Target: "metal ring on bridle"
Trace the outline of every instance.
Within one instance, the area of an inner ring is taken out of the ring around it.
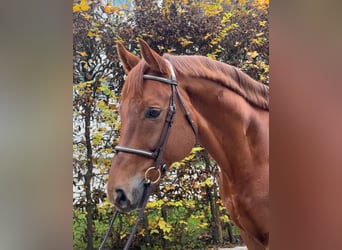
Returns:
[[[154,184],[158,182],[160,180],[161,176],[161,172],[159,168],[157,170],[155,167],[151,167],[147,169],[145,173],[145,181],[148,183]],[[152,181],[148,176],[149,172],[151,171],[154,170],[158,172],[158,178],[157,176],[156,180]]]

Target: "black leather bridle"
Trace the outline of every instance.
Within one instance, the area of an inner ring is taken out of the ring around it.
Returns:
[[[160,82],[164,84],[169,84],[171,87],[171,95],[168,109],[165,121],[159,141],[155,150],[153,151],[147,151],[142,149],[138,149],[119,145],[115,147],[116,152],[120,152],[134,154],[142,156],[149,158],[154,159],[154,165],[145,171],[145,185],[144,192],[142,198],[140,202],[140,209],[138,217],[128,240],[125,246],[124,250],[128,250],[128,249],[132,242],[137,229],[138,224],[142,220],[144,211],[150,194],[151,193],[152,185],[158,182],[164,173],[166,169],[166,165],[162,159],[166,144],[176,111],[175,96],[177,96],[181,106],[185,114],[186,118],[190,125],[195,135],[196,141],[197,143],[198,133],[193,120],[189,111],[188,110],[178,89],[178,85],[174,71],[172,65],[167,59],[164,60],[168,63],[171,75],[171,79],[166,78],[147,74],[143,75],[143,80],[152,80]],[[109,235],[110,230],[113,224],[118,212],[116,210],[111,221],[108,229],[99,249],[99,250],[103,249],[104,244]],[[152,180],[149,174],[152,171],[157,171],[158,174],[156,178]]]

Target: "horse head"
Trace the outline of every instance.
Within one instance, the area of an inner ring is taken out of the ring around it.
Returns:
[[[113,158],[107,185],[107,194],[109,199],[119,211],[127,212],[139,207],[143,196],[145,183],[151,181],[157,184],[161,176],[161,165],[168,165],[185,157],[191,150],[196,141],[195,120],[190,123],[184,114],[188,106],[193,114],[190,102],[184,90],[178,88],[178,84],[171,64],[165,59],[150,48],[145,41],[140,40],[141,54],[141,59],[125,49],[121,43],[116,44],[119,57],[127,74],[122,93],[119,112],[121,120],[121,132],[119,145],[115,148],[117,152]]]

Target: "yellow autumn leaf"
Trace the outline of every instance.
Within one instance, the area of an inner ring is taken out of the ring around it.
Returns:
[[[97,104],[97,105],[99,108],[103,108],[107,107],[106,103],[102,100],[100,100]]]
[[[255,0],[255,4],[260,7],[260,6],[269,5],[269,0]]]
[[[256,51],[252,51],[254,52],[248,52],[247,55],[252,56],[250,57],[255,58],[260,54]]]
[[[126,9],[127,7],[128,9],[128,5],[127,5],[123,3],[121,3],[121,7]]]
[[[215,60],[216,60],[216,55],[212,54],[208,53],[210,54],[207,54],[207,57],[212,59]]]
[[[79,12],[81,9],[79,5],[78,4],[74,4],[73,7],[73,12]]]
[[[219,43],[219,39],[213,39],[210,43],[211,45],[215,45]]]
[[[212,35],[211,33],[207,33],[203,38],[206,40],[207,39]]]
[[[121,239],[125,238],[127,234],[125,233],[121,234],[123,233],[120,234],[120,239]]]
[[[183,47],[184,47],[188,45],[189,44],[194,43],[192,41],[186,40],[182,42],[181,43]]]
[[[260,75],[260,81],[262,81],[262,82],[267,80],[266,76],[262,75]]]
[[[201,184],[202,188],[203,187],[207,186],[210,187],[214,184],[212,180],[209,178],[208,178],[203,182]]]
[[[172,49],[167,49],[167,53],[171,53],[176,50]]]
[[[88,55],[87,54],[86,52],[79,52],[77,53],[84,57]]]
[[[89,20],[92,19],[92,16],[88,14],[82,13],[82,15],[85,19]]]
[[[159,228],[164,229],[166,226],[166,222],[163,220],[159,220],[158,224]]]
[[[178,40],[182,46],[183,47],[187,46],[189,44],[193,43],[193,42],[183,37],[180,37]]]
[[[200,222],[199,227],[204,228],[208,227],[208,223],[204,222],[202,223],[201,224]]]
[[[263,27],[265,27],[267,23],[267,21],[259,21],[259,25]]]
[[[80,5],[81,10],[83,11],[87,11],[91,8],[87,5]]]
[[[157,45],[158,49],[161,50],[165,49],[165,47],[161,45]]]
[[[163,238],[167,240],[172,241],[172,238],[170,236],[164,235]]]
[[[220,219],[226,223],[230,222],[229,221],[229,217],[227,215],[224,215],[220,216]]]
[[[198,151],[202,151],[204,149],[202,147],[198,146],[197,147],[193,147],[191,151],[191,153],[198,152]]]
[[[186,221],[182,220],[178,221],[180,222],[178,223],[187,225],[188,223]]]
[[[194,208],[195,206],[195,205],[194,201],[187,201],[185,204],[186,207],[190,209]]]
[[[137,233],[139,234],[137,235],[140,235],[144,237],[145,235],[145,229],[143,229]]]
[[[239,0],[240,5],[242,5],[242,6],[246,4],[246,0]]]

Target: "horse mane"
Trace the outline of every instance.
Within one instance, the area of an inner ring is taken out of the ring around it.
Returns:
[[[217,82],[228,88],[244,98],[251,104],[263,109],[269,110],[269,87],[253,79],[239,69],[233,66],[201,56],[174,56],[167,54],[163,56],[172,63],[176,73],[196,77],[203,78]]]
[[[187,55],[177,56],[168,54],[164,54],[163,57],[171,62],[174,68],[176,75],[180,74],[199,78],[203,78],[217,82],[241,96],[252,105],[265,110],[269,110],[269,87],[253,79],[239,69],[233,66],[201,56],[185,56]],[[136,67],[131,70],[133,74],[129,74],[127,79],[131,84],[125,84],[122,93],[122,98],[130,97],[135,94],[142,94],[142,89],[143,75],[148,68],[145,61],[141,60]]]

